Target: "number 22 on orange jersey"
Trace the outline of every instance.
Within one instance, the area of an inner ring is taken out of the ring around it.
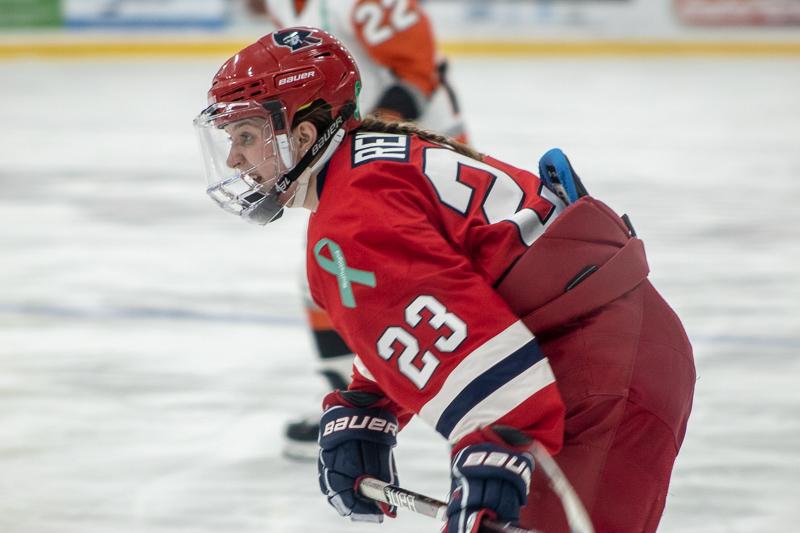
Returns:
[[[356,7],[353,14],[354,19],[357,24],[363,24],[363,37],[369,45],[374,46],[381,44],[391,38],[397,33],[404,31],[418,22],[421,17],[409,0],[375,0],[360,3]]]

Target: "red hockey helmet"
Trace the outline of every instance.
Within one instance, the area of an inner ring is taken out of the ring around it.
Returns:
[[[359,71],[352,57],[340,41],[323,30],[307,27],[294,27],[268,34],[242,50],[224,63],[215,76],[208,94],[209,104],[250,100],[261,102],[278,98],[285,108],[290,125],[298,110],[320,99],[331,105],[334,117],[346,103],[355,103],[360,79]],[[348,130],[358,126],[358,118],[352,117],[348,124]]]
[[[225,209],[262,224],[279,217],[284,206],[292,202],[290,187],[312,163],[316,166],[327,160],[346,132],[358,126],[360,122],[357,106],[360,78],[357,66],[347,49],[333,36],[317,28],[293,27],[270,33],[243,49],[224,63],[214,77],[208,94],[209,106],[195,119],[206,163],[209,195]],[[332,124],[327,130],[318,132],[318,140],[305,154],[295,160],[290,130],[299,111],[310,109],[321,101],[330,106]]]

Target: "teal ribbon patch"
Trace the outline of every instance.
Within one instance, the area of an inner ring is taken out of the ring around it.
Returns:
[[[373,272],[360,270],[348,267],[343,253],[340,246],[330,239],[323,238],[314,245],[314,255],[317,262],[321,268],[337,277],[341,301],[344,306],[350,308],[355,308],[356,304],[351,285],[356,283],[373,288],[376,286],[376,280]],[[321,254],[322,250],[327,247],[333,260],[329,259]]]

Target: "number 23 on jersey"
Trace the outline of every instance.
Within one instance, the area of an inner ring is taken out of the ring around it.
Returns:
[[[399,342],[402,347],[396,361],[399,371],[419,389],[424,388],[440,363],[440,359],[428,349],[423,353],[419,362],[415,362],[420,353],[419,342],[412,331],[423,319],[422,311],[427,310],[431,315],[427,322],[433,329],[442,333],[434,343],[436,350],[441,354],[447,354],[456,350],[467,337],[467,326],[465,322],[445,308],[435,297],[428,295],[419,295],[405,309],[405,324],[389,326],[383,333],[377,342],[377,351],[381,358],[388,361],[396,354],[394,343]]]

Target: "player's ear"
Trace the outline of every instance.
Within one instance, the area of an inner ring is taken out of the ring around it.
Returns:
[[[294,143],[299,154],[302,155],[310,148],[317,139],[318,136],[316,127],[309,121],[301,121],[292,132]]]

